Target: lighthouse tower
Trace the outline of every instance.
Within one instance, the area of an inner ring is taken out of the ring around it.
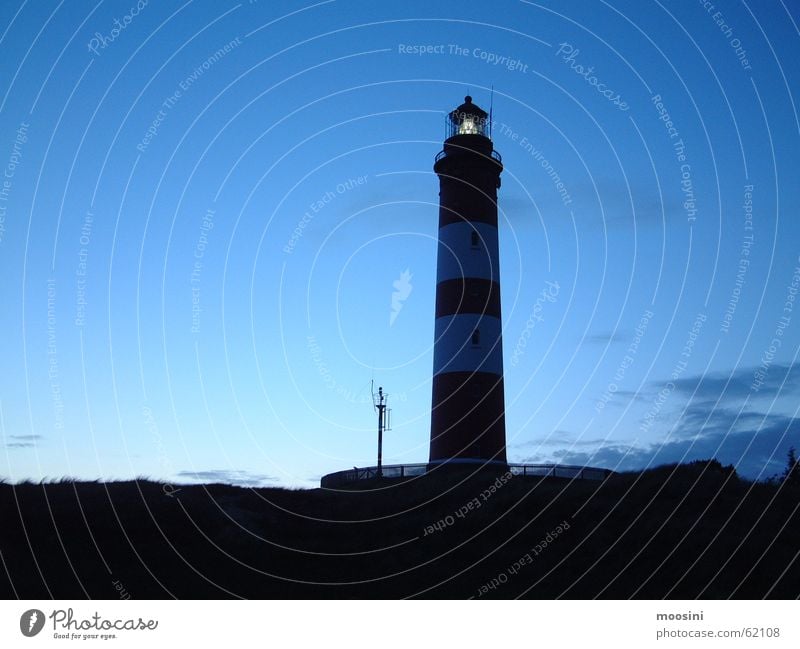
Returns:
[[[436,156],[434,170],[439,178],[440,190],[431,429],[429,468],[444,463],[506,464],[497,202],[497,191],[503,166],[490,138],[488,115],[467,96],[464,103],[449,114],[443,150]]]

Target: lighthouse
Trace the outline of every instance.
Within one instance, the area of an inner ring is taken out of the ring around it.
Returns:
[[[434,352],[429,470],[444,464],[506,465],[505,432],[497,197],[503,167],[500,155],[493,148],[488,115],[467,96],[463,104],[447,115],[444,148],[436,157],[434,167],[440,186]]]
[[[448,483],[456,468],[473,474],[477,469],[503,472],[517,477],[603,480],[615,472],[602,468],[548,464],[508,464],[506,450],[499,259],[497,192],[503,167],[501,156],[493,148],[490,117],[467,96],[463,104],[447,114],[443,150],[435,157],[434,168],[440,183],[430,446],[428,463],[423,464],[383,465],[383,433],[387,429],[385,394],[380,387],[375,408],[378,414],[378,464],[373,467],[357,467],[321,476],[321,488],[337,489],[368,480],[409,482],[444,471]]]

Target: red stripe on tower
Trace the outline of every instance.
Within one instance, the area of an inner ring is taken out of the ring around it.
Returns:
[[[467,96],[464,103],[449,114],[443,151],[437,155],[434,167],[440,182],[440,195],[431,430],[429,464],[451,462],[506,463],[498,234],[497,195],[503,165],[488,135],[489,128],[488,115]]]

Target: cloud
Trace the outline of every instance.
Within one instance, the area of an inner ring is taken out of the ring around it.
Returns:
[[[721,402],[713,401],[692,401],[683,411],[681,421],[681,428],[695,430],[699,428],[706,429],[715,429],[719,431],[730,431],[735,424],[740,427],[744,425],[761,425],[765,420],[777,416],[755,411],[746,411],[736,407],[726,407],[720,406]]]
[[[752,388],[756,367],[745,367],[737,368],[729,372],[717,372],[678,379],[674,381],[676,391],[699,399],[714,400],[733,397],[740,398],[750,395],[754,397],[763,396],[771,397],[777,394],[792,393],[797,391],[800,386],[800,364],[784,364],[776,363],[771,365],[756,393]]]
[[[594,449],[589,448],[574,434],[559,430],[549,440],[533,441],[517,445],[516,448],[535,447],[535,452],[519,461],[533,463],[553,461],[569,464],[600,466],[617,470],[637,470],[662,464],[714,458],[725,464],[734,464],[741,475],[750,478],[764,478],[781,472],[785,466],[789,446],[800,448],[800,418],[778,412],[763,412],[757,406],[764,401],[752,397],[769,398],[795,396],[800,388],[800,364],[772,364],[757,394],[751,388],[755,367],[737,368],[731,371],[684,377],[674,381],[672,417],[665,411],[661,412],[665,420],[678,421],[675,425],[664,429],[663,441],[652,443],[635,441],[608,443],[595,439]],[[636,395],[640,400],[651,400],[667,381],[654,381]],[[751,398],[747,409],[741,409],[748,394]]]
[[[590,213],[598,217],[585,220],[587,226],[603,231],[620,228],[629,230],[634,223],[637,227],[661,228],[663,223],[678,222],[685,220],[687,213],[683,205],[683,199],[668,193],[661,197],[647,184],[625,182],[596,175],[593,179],[569,184],[570,195],[575,199],[575,212],[580,211],[585,215]],[[598,207],[600,203],[604,208],[601,213]]]
[[[705,413],[713,409],[724,408],[727,399],[739,405],[745,397],[749,396],[751,401],[792,395],[800,391],[800,364],[776,364],[771,365],[757,392],[752,389],[754,374],[758,368],[753,366],[737,368],[728,372],[713,372],[702,375],[687,376],[670,381],[674,386],[672,393],[692,398],[692,404],[699,404]],[[651,381],[636,392],[628,390],[617,390],[613,395],[641,402],[652,402],[661,390],[670,383],[669,377],[664,379]],[[606,405],[624,405],[618,400],[612,400]]]
[[[624,343],[631,340],[631,335],[627,332],[616,330],[615,331],[605,332],[599,332],[595,334],[586,335],[582,340],[583,343],[588,344],[605,345],[609,344]]]
[[[273,483],[277,480],[275,477],[264,474],[257,474],[242,470],[210,470],[198,471],[184,470],[176,473],[176,477],[180,479],[187,479],[207,483],[225,483],[237,486],[262,486],[266,483]]]
[[[35,447],[38,441],[44,439],[43,435],[33,434],[28,435],[9,435],[8,439],[13,441],[6,442],[4,445],[6,449],[19,448],[28,448]]]
[[[602,444],[605,440],[601,438],[588,439],[584,438],[578,438],[569,431],[561,430],[557,430],[545,437],[538,439],[530,440],[508,445],[512,449],[521,449],[533,447],[552,446],[590,446]]]
[[[594,451],[567,447],[523,458],[519,461],[526,463],[539,463],[554,460],[566,464],[606,467],[617,471],[638,470],[663,464],[715,458],[725,465],[732,464],[743,477],[762,479],[781,472],[785,465],[786,452],[791,445],[800,448],[800,418],[751,412],[736,420],[736,411],[712,411],[707,425],[700,430],[689,428],[682,423],[662,443],[643,445],[635,441],[627,443],[599,444]]]

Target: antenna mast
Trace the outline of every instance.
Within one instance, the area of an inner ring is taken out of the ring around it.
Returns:
[[[386,402],[388,398],[388,394],[384,394],[382,387],[379,386],[377,402],[375,400],[375,395],[373,391],[373,399],[374,407],[377,411],[378,415],[378,439],[377,462],[377,477],[380,478],[383,476],[382,469],[382,457],[383,435],[384,431],[389,429],[386,426],[387,407]]]
[[[489,139],[492,139],[493,123],[493,83],[491,89],[490,100],[489,123]]]

